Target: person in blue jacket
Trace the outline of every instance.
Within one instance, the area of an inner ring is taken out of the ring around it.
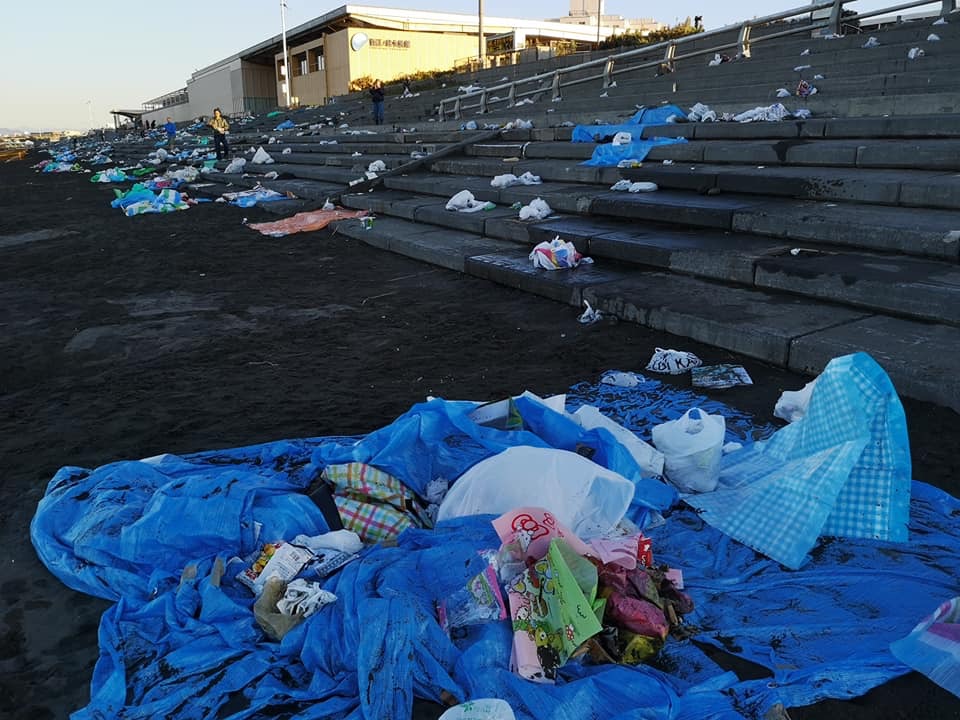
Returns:
[[[166,132],[168,141],[167,145],[168,149],[172,150],[176,133],[176,126],[171,117],[168,116],[164,125],[164,129]]]

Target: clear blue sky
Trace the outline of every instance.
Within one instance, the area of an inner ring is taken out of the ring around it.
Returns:
[[[62,128],[85,129],[94,126],[112,126],[109,109],[136,108],[144,101],[184,86],[192,72],[280,32],[279,0],[169,0],[145,2],[141,0],[5,0],[0,7],[0,128]],[[698,0],[646,3],[606,0],[605,12],[630,18],[650,17],[669,24],[700,13],[709,29],[803,4],[801,0],[731,0],[721,3]],[[568,14],[570,0],[532,0],[519,7],[508,0],[484,0],[484,14],[542,19]],[[356,4],[426,10],[476,13],[477,0],[373,0]],[[311,0],[287,0],[289,28],[348,3]]]

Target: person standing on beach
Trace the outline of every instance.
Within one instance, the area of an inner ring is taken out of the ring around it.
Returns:
[[[226,135],[229,131],[229,123],[222,115],[220,108],[214,108],[214,115],[209,124],[213,130],[215,152],[218,160],[229,156],[229,152]]]
[[[164,129],[166,132],[168,141],[167,148],[172,151],[176,134],[176,126],[171,117],[168,116],[164,125]]]
[[[380,125],[384,122],[384,96],[383,84],[381,80],[377,79],[374,83],[373,87],[369,91],[373,105],[373,115],[375,124]]]

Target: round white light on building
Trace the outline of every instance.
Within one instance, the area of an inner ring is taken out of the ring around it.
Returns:
[[[358,51],[366,45],[368,41],[368,37],[365,33],[359,32],[353,35],[351,39],[351,47],[354,51]]]

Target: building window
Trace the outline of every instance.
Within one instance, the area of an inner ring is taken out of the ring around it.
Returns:
[[[309,72],[318,72],[323,71],[325,67],[324,62],[323,46],[319,46],[319,47],[309,50]]]
[[[307,74],[307,53],[305,52],[293,56],[292,61],[293,77],[301,76]]]

